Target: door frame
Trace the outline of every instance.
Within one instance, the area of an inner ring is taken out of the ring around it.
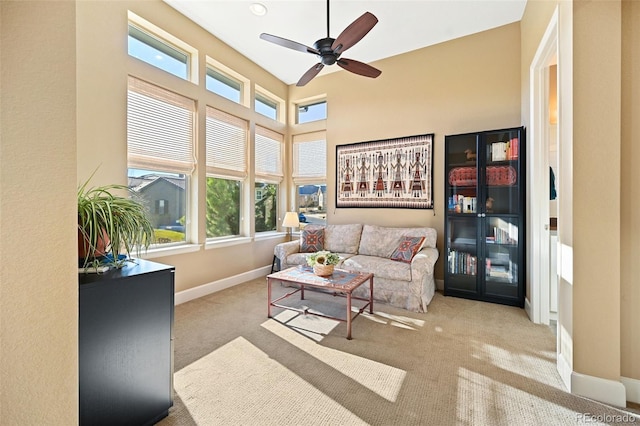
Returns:
[[[530,213],[529,225],[531,270],[530,277],[530,297],[526,306],[529,317],[535,323],[549,324],[550,320],[549,310],[550,306],[550,275],[549,184],[549,113],[548,109],[549,101],[548,91],[549,83],[548,70],[551,65],[557,64],[558,52],[558,8],[556,7],[530,66],[530,123],[528,167],[529,173],[528,186]],[[560,97],[560,88],[558,87],[558,100]]]

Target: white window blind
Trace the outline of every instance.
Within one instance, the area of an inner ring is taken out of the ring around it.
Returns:
[[[284,140],[284,136],[278,133],[260,126],[256,126],[255,147],[255,170],[256,176],[268,179],[272,179],[276,178],[278,181],[282,180],[283,174],[282,159],[282,155]]]
[[[294,135],[293,140],[293,178],[295,183],[300,183],[317,182],[320,180],[326,180],[326,134],[323,130],[322,132],[316,132],[300,135]]]
[[[244,120],[216,109],[207,106],[206,111],[206,157],[207,173],[211,175],[222,176],[232,176],[245,178],[247,174],[247,149],[248,123]]]
[[[194,121],[195,101],[130,76],[128,80],[127,129],[128,155],[128,168],[159,170],[190,174],[193,170],[195,165],[194,150]]]

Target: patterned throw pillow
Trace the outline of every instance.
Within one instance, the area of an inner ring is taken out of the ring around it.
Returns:
[[[394,251],[391,256],[390,259],[407,263],[411,263],[412,260],[416,253],[422,248],[425,238],[426,237],[414,237],[404,236],[399,245]]]
[[[324,228],[304,228],[301,233],[300,250],[301,253],[313,253],[324,250]]]

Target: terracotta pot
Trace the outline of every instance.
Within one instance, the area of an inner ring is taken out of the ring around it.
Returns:
[[[107,233],[103,229],[102,235],[97,242],[97,246],[93,252],[91,252],[89,243],[80,230],[78,228],[78,255],[79,259],[95,258],[100,257],[106,255],[109,244],[109,239]]]

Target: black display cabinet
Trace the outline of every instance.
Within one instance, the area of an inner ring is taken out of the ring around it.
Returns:
[[[172,404],[173,370],[174,271],[174,267],[143,260],[136,260],[121,269],[114,269],[102,274],[79,274],[79,416],[81,425],[151,425],[167,415]]]
[[[525,131],[523,127],[445,136],[445,201],[446,209],[445,232],[445,250],[447,262],[445,266],[444,296],[455,296],[523,307],[525,287]]]

